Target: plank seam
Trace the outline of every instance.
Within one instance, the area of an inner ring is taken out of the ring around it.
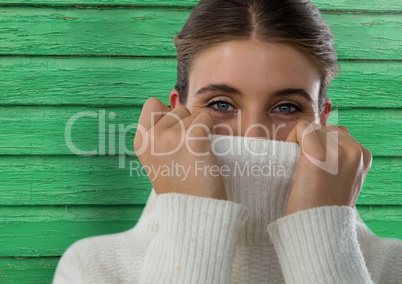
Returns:
[[[3,57],[7,57],[16,58],[21,57],[44,58],[64,59],[67,58],[101,58],[124,59],[174,59],[177,57],[174,55],[160,55],[156,56],[152,55],[114,55],[106,54],[102,55],[96,54],[92,55],[84,54],[86,55],[74,54],[61,55],[55,54],[16,54],[0,53],[0,58]],[[172,41],[173,43],[173,38]]]
[[[104,5],[88,4],[78,4],[74,5],[68,4],[33,4],[11,3],[1,3],[0,8],[3,7],[7,8],[14,7],[41,8],[64,9],[172,9],[189,10],[193,9],[195,5],[176,4],[166,5],[144,5],[140,4],[126,5],[102,4]],[[381,14],[389,14],[393,15],[402,13],[402,10],[384,10],[378,11],[367,9],[326,9],[324,8],[319,10],[323,13],[332,14],[362,14],[360,13],[376,15]]]
[[[75,156],[80,157],[86,157],[109,158],[122,156],[127,157],[131,157],[135,158],[137,156],[133,155],[134,156],[128,155],[107,155],[109,154],[101,155],[77,155],[70,153],[72,154],[47,154],[43,153],[45,154],[0,154],[0,157],[8,157],[6,158],[13,157],[39,157],[37,156],[44,157],[71,157]],[[375,155],[374,154],[373,158],[393,158],[391,159],[397,158],[401,160],[402,156],[392,155],[393,156]]]
[[[52,58],[56,59],[77,58],[98,58],[121,59],[175,59],[177,55],[157,55],[159,56],[151,55],[127,55],[93,54],[94,55],[88,54],[83,55],[77,54],[69,54],[65,55],[55,54],[20,54],[4,53],[0,53],[0,58],[6,58],[4,57],[15,58],[21,57],[42,58]],[[363,58],[359,59],[339,57],[338,60],[340,62],[351,62],[366,63],[364,62],[371,63],[388,63],[386,62],[395,63],[401,63],[402,59],[369,59]]]
[[[108,5],[80,4],[73,5],[69,4],[59,4],[55,5],[49,4],[30,4],[8,3],[10,4],[5,3],[1,3],[0,8],[28,8],[61,9],[95,9],[100,10],[123,9],[161,9],[184,10],[189,10],[195,7],[192,5],[160,5],[156,6],[156,5],[152,6],[146,5],[114,5],[112,4]]]

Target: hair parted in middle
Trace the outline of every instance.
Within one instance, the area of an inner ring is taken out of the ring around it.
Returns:
[[[319,11],[310,1],[304,0],[200,0],[189,17],[180,33],[176,35],[174,41],[177,52],[177,83],[175,88],[179,95],[180,104],[185,104],[187,99],[189,86],[188,87],[189,74],[192,62],[204,51],[219,44],[233,40],[246,39],[257,39],[264,42],[288,44],[306,55],[320,73],[321,79],[318,104],[321,112],[324,106],[327,91],[330,83],[340,68],[337,59],[337,55],[334,45],[334,38],[332,32]]]

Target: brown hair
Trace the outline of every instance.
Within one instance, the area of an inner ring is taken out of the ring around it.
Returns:
[[[215,45],[235,39],[254,38],[264,41],[288,44],[302,52],[309,58],[319,71],[321,75],[321,83],[319,95],[319,106],[322,111],[325,102],[326,94],[330,83],[337,74],[338,67],[337,55],[334,45],[333,33],[322,17],[319,11],[310,1],[304,0],[200,0],[185,24],[181,32],[175,36],[174,42],[177,50],[177,83],[175,87],[179,95],[181,105],[187,101],[189,71],[193,60],[203,51]]]

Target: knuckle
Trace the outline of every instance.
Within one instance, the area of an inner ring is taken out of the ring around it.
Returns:
[[[158,141],[162,141],[164,145],[165,143],[168,145],[176,144],[180,137],[180,134],[175,131],[169,130],[168,131],[164,131],[162,135],[161,133],[158,138],[160,138],[156,140]]]
[[[188,138],[195,137],[202,137],[208,135],[208,130],[200,125],[195,125],[195,127],[193,127],[187,132],[187,136]]]
[[[192,115],[191,114],[191,113],[188,108],[182,105],[181,104],[178,108],[178,110],[184,114],[186,116]]]
[[[179,122],[184,118],[190,115],[191,114],[189,110],[184,106],[178,106],[178,107],[168,112],[166,115],[172,118],[177,120]]]
[[[137,152],[142,148],[144,140],[144,138],[142,134],[143,133],[137,132],[134,139],[134,150]]]
[[[352,163],[356,164],[360,164],[362,160],[363,156],[363,152],[361,146],[354,143],[348,143],[344,150],[345,150],[345,154],[347,159]]]
[[[357,159],[361,159],[363,155],[363,152],[360,146],[356,144],[352,143],[350,143],[349,150],[350,155],[355,158]]]
[[[373,156],[372,154],[367,148],[363,147],[362,148],[364,163],[367,169],[370,169],[372,164]]]
[[[174,119],[178,121],[180,121],[180,117],[176,114],[178,112],[176,111],[171,111],[167,113],[166,113],[164,117],[162,118],[163,120],[170,119]]]
[[[159,105],[160,101],[159,99],[155,98],[150,98],[144,103],[143,107],[143,111],[149,111],[154,109]]]
[[[145,105],[156,105],[160,103],[160,100],[158,98],[152,97],[148,99],[147,100],[144,104]]]
[[[168,129],[168,130],[155,133],[154,140],[154,146],[157,150],[159,152],[169,152],[175,149],[180,146],[181,142],[181,138],[182,136],[176,131],[171,130],[173,129]]]
[[[134,149],[136,152],[139,151],[140,147],[141,149],[142,142],[142,138],[140,138],[138,134],[137,134],[134,139]]]
[[[327,151],[324,150],[326,149],[321,149],[317,151],[314,154],[315,158],[318,159],[318,160],[323,162],[326,161],[327,155]]]
[[[203,122],[209,125],[213,124],[214,122],[212,118],[208,113],[204,112],[203,112],[199,114],[199,116],[202,122]]]
[[[310,123],[307,121],[303,120],[298,122],[297,123],[295,126],[295,128],[299,131],[305,131],[303,130],[310,126]]]

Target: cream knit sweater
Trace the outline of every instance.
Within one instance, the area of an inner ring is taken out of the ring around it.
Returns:
[[[378,238],[367,228],[353,208],[332,206],[312,209],[285,216],[287,200],[298,164],[299,146],[294,143],[240,137],[212,136],[212,148],[216,153],[230,202],[175,193],[158,195],[152,192],[140,219],[133,229],[119,234],[94,237],[78,241],[67,250],[60,261],[54,279],[55,283],[223,283],[402,283],[402,241]]]

